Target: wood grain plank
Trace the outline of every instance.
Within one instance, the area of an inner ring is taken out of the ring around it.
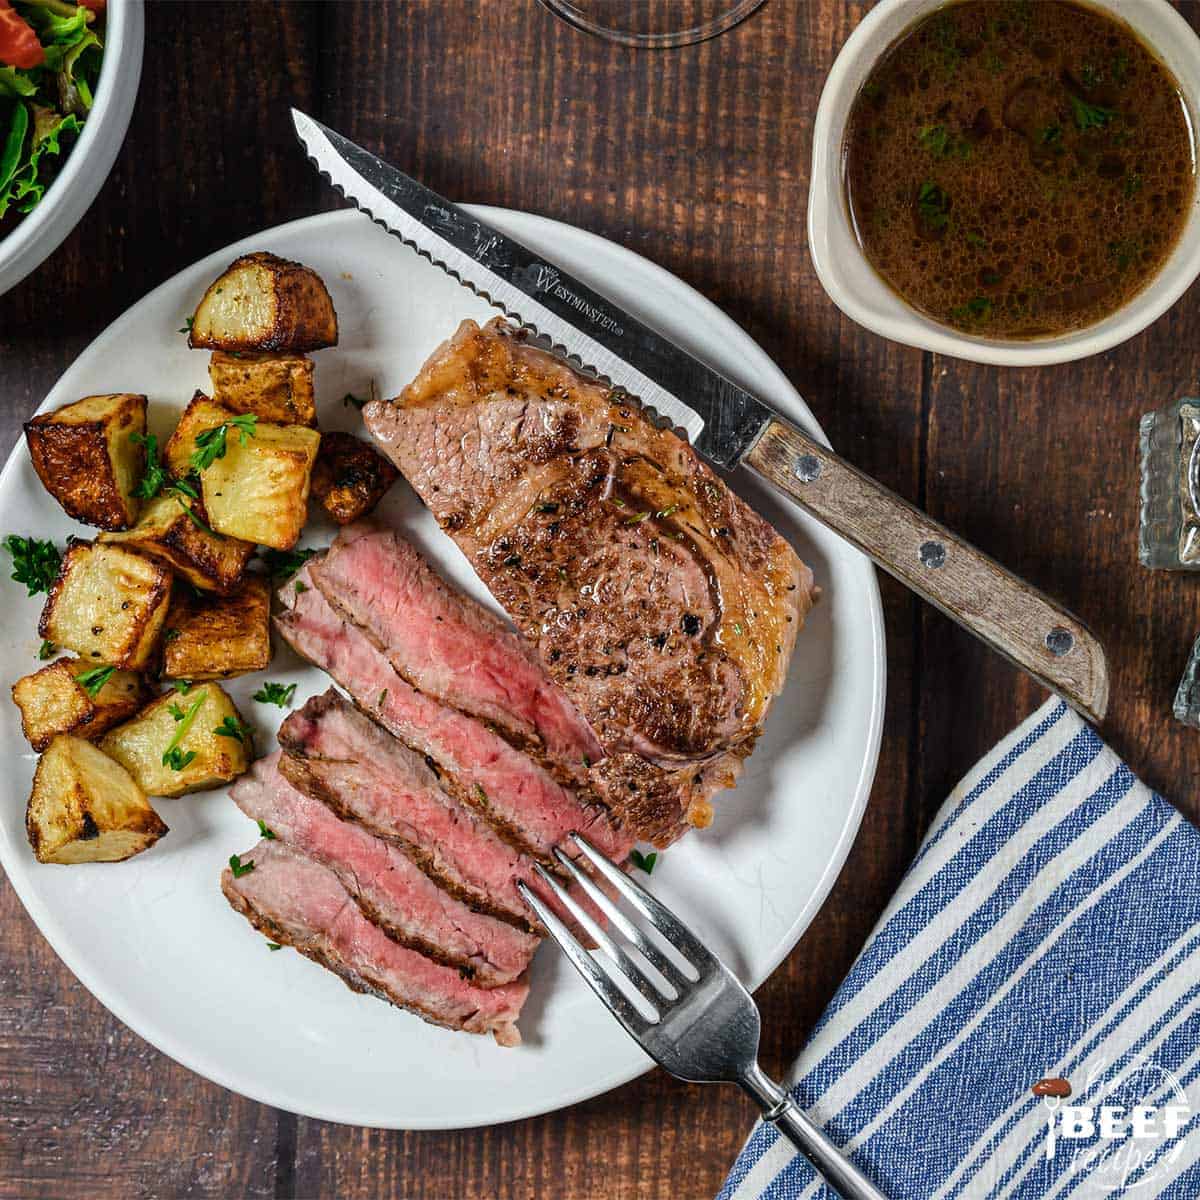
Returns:
[[[78,352],[136,299],[183,266],[237,237],[312,210],[318,190],[286,128],[286,102],[313,103],[317,10],[303,4],[248,5],[195,3],[149,6],[145,66],[131,129],[111,176],[81,224],[35,274],[0,300],[0,368],[4,384],[0,416],[0,446],[6,454],[27,417]],[[155,1051],[104,1010],[55,957],[6,882],[0,883],[0,976],[5,982],[0,1015],[0,1197],[271,1196],[275,1194],[281,1131],[278,1113],[209,1084]],[[290,1170],[292,1116],[283,1116],[284,1173]],[[114,389],[137,388],[135,356],[125,378],[112,380]]]

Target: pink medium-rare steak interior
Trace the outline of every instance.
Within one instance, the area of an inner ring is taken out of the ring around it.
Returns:
[[[406,539],[391,529],[364,523],[342,529],[325,556],[309,566],[313,579],[334,608],[360,628],[385,653],[394,669],[417,689],[503,730],[511,741],[580,774],[585,762],[598,761],[605,753],[596,736],[562,690],[546,675],[528,643],[505,624],[461,593],[447,584]]]
[[[369,430],[462,550],[612,756],[627,752],[667,772],[701,769],[705,778],[682,795],[694,824],[711,818],[708,799],[752,748],[772,699],[782,688],[795,637],[815,597],[811,573],[778,534],[742,501],[672,432],[657,429],[639,410],[525,342],[499,319],[481,329],[468,321],[432,357],[396,402],[373,402],[363,411]]]
[[[275,619],[280,632],[299,654],[321,667],[355,698],[356,703],[389,731],[449,773],[457,798],[484,813],[508,841],[549,863],[552,851],[573,831],[583,832],[609,857],[623,862],[636,839],[617,830],[602,806],[583,804],[530,758],[481,723],[416,691],[397,674],[381,651],[354,625],[331,608],[306,568],[297,575],[300,590],[288,583],[278,593],[287,610]]]
[[[280,769],[299,789],[322,800],[342,817],[395,844],[442,886],[473,907],[527,927],[531,916],[515,887],[517,879],[537,887],[532,860],[501,838],[476,811],[464,806],[442,788],[436,772],[423,759],[331,689],[288,716],[278,734],[285,752]]]
[[[327,806],[292,787],[279,772],[279,752],[258,761],[232,789],[231,795],[242,811],[284,842],[333,871],[365,916],[395,940],[439,962],[462,969],[483,987],[513,982],[528,966],[539,942],[536,936],[489,915],[477,912],[440,886],[397,848],[375,837],[360,825],[340,820]]]
[[[481,1034],[491,1033],[499,1044],[512,1047],[521,1041],[515,1022],[528,993],[528,984],[521,981],[485,990],[467,981],[457,968],[445,966],[393,941],[364,916],[333,872],[278,841],[264,840],[240,857],[241,864],[253,868],[236,878],[228,868],[222,873],[222,889],[231,905],[274,942],[291,946],[339,975],[354,990],[378,996],[446,1028]]]

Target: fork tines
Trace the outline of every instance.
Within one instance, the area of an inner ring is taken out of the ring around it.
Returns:
[[[521,881],[517,885],[522,895],[581,974],[629,1032],[639,1037],[677,1003],[716,961],[696,936],[668,909],[593,846],[582,834],[572,833],[573,840],[593,868],[675,951],[677,962],[634,923],[579,865],[560,849],[554,851],[555,858],[610,924],[630,945],[630,949],[617,940],[543,867],[535,867],[541,882],[598,946],[600,955],[587,952],[548,905]],[[621,980],[645,1002],[639,1006],[623,991]]]

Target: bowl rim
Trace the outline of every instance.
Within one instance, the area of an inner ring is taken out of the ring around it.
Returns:
[[[126,130],[132,107],[131,93],[136,94],[140,80],[143,51],[141,31],[142,0],[108,0],[105,13],[105,37],[101,69],[92,106],[78,139],[40,202],[0,243],[0,272],[19,262],[39,238],[45,236],[57,217],[82,190],[79,180],[86,168],[96,165],[89,161],[93,151],[103,148],[102,136],[110,119],[124,120]],[[83,216],[111,170],[111,161],[99,175],[95,189],[85,202],[82,211],[63,228],[50,246],[26,264],[16,278],[0,284],[0,292],[16,284],[52,253]],[[123,128],[113,149],[113,159],[126,133]],[[130,50],[136,54],[136,62],[125,62]],[[119,69],[122,76],[113,77]]]
[[[834,304],[848,317],[873,332],[903,344],[969,361],[993,365],[1032,366],[1069,362],[1102,353],[1140,333],[1174,305],[1200,274],[1200,248],[1187,243],[1200,241],[1200,37],[1167,0],[1074,0],[1127,23],[1169,68],[1179,84],[1192,133],[1193,157],[1197,170],[1191,208],[1175,246],[1153,277],[1119,309],[1091,326],[1052,337],[1027,340],[991,339],[957,331],[928,317],[904,300],[876,271],[863,252],[851,224],[842,177],[844,131],[850,108],[867,73],[899,34],[950,0],[881,0],[854,29],[834,59],[822,90],[814,124],[807,227],[809,250],[818,279]],[[1145,31],[1139,17],[1147,13],[1170,30],[1172,38],[1190,49],[1194,57],[1167,51]],[[865,286],[848,281],[843,263],[848,252],[872,282]],[[1179,59],[1195,63],[1190,72],[1179,70]]]

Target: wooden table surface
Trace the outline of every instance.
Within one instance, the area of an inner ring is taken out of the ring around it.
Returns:
[[[1139,413],[1196,390],[1200,355],[1200,299],[1194,290],[1147,332],[1085,363],[1027,371],[980,367],[893,345],[854,326],[826,298],[813,271],[804,234],[812,119],[830,61],[870,5],[839,0],[772,0],[740,28],[712,42],[672,52],[634,52],[578,34],[531,0],[411,0],[405,3],[151,3],[144,71],[132,126],[113,173],[78,229],[33,276],[0,300],[0,439],[5,447],[75,355],[129,305],[182,267],[237,238],[335,204],[293,144],[286,109],[293,103],[409,169],[452,198],[519,207],[580,225],[644,254],[698,288],[754,336],[801,390],[839,452],[1077,611],[1109,649],[1113,700],[1104,733],[1143,778],[1196,817],[1196,734],[1171,720],[1170,702],[1200,620],[1200,580],[1142,570],[1136,560]],[[0,1197],[456,1197],[702,1197],[715,1193],[750,1126],[751,1110],[735,1090],[681,1085],[658,1072],[569,1111],[479,1132],[395,1133],[340,1127],[279,1112],[229,1093],[181,1068],[124,1028],[62,966],[3,881],[0,903]],[[760,991],[766,1069],[783,1074],[871,929],[946,792],[988,747],[1043,700],[1037,686],[885,578],[889,677],[884,743],[872,799],[852,854],[826,905],[800,943]]]

